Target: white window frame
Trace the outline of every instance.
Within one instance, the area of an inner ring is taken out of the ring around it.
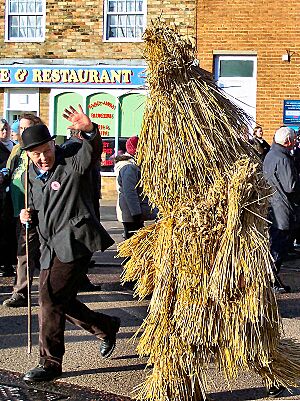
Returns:
[[[5,88],[4,93],[3,114],[7,120],[9,120],[9,116],[11,112],[21,113],[26,112],[33,112],[39,115],[40,103],[39,95],[40,95],[38,88],[22,88],[18,89],[14,88]],[[12,95],[14,96],[14,100],[11,99]]]
[[[220,62],[225,60],[232,61],[253,61],[253,72],[252,77],[238,77],[240,76],[226,77],[227,78],[234,79],[238,80],[242,78],[244,79],[251,78],[249,79],[255,78],[256,80],[257,76],[257,56],[255,55],[237,55],[233,54],[233,55],[214,54],[214,59],[215,67],[214,72],[215,70],[215,78],[219,77],[220,69]],[[223,78],[225,77],[221,77],[219,78]]]
[[[245,110],[253,119],[252,123],[253,127],[256,125],[256,117],[257,95],[257,54],[239,54],[238,52],[229,54],[214,52],[214,78],[218,86],[224,90],[227,94],[230,100],[237,101],[238,106]],[[220,62],[224,60],[243,61],[253,61],[253,70],[252,77],[242,77],[238,76],[226,77],[220,77]],[[231,82],[231,86],[239,86],[242,80],[246,84],[250,84],[255,91],[255,104],[251,104],[245,103],[240,99],[231,95],[227,92],[228,87],[219,81]]]
[[[107,33],[108,29],[108,16],[113,14],[120,15],[136,15],[140,14],[143,18],[143,33],[146,27],[147,15],[147,0],[143,0],[143,10],[140,12],[109,12],[108,10],[108,6],[109,0],[104,0],[103,21],[103,41],[106,42],[143,42],[142,38],[109,38]]]
[[[46,0],[42,0],[42,13],[39,14],[35,13],[29,13],[23,14],[15,13],[17,14],[11,13],[9,12],[11,0],[6,0],[5,5],[5,42],[44,42],[45,40],[45,36],[46,14]],[[42,18],[42,37],[16,37],[10,38],[9,35],[10,28],[9,23],[9,18],[12,14],[17,16],[24,15],[41,16]]]

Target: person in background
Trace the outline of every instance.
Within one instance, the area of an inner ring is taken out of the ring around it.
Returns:
[[[263,128],[260,126],[256,126],[253,131],[252,138],[250,141],[250,142],[254,147],[257,151],[263,161],[270,148],[270,146],[263,138]]]
[[[270,234],[270,249],[274,260],[276,274],[280,271],[281,264],[287,256],[289,250],[291,239],[291,233],[299,223],[297,218],[300,202],[300,180],[291,152],[295,144],[296,136],[295,131],[288,127],[281,127],[275,132],[274,141],[263,162],[263,174],[267,182],[274,191],[270,199],[270,217],[271,224],[269,232]],[[275,288],[279,284],[275,282]]]
[[[19,131],[20,126],[20,122],[19,120],[15,120],[11,125],[11,136],[10,134],[11,140],[15,143],[13,144],[17,144],[19,143],[20,135],[20,129]]]
[[[31,113],[22,113],[19,122],[18,142],[14,147],[8,160],[6,166],[9,172],[9,178],[10,190],[13,204],[15,223],[16,221],[16,229],[18,246],[17,251],[17,257],[16,278],[11,297],[3,301],[3,305],[7,307],[22,307],[26,306],[28,302],[27,273],[26,238],[25,227],[21,225],[19,215],[25,204],[25,190],[24,186],[27,160],[27,153],[21,148],[22,144],[21,135],[26,128],[39,124],[43,124],[41,118]],[[39,248],[40,244],[38,234],[35,227],[30,227],[28,231],[29,258],[30,276],[30,284],[32,283],[34,271],[40,269],[40,262],[39,264],[40,253]]]
[[[6,167],[6,163],[9,157],[14,145],[14,143],[10,138],[11,129],[8,123],[3,117],[0,121],[0,169],[4,168]]]
[[[142,198],[142,188],[138,185],[141,178],[141,172],[135,161],[134,157],[136,152],[138,141],[138,136],[133,136],[126,141],[126,152],[122,155],[116,156],[115,161],[117,199],[116,210],[118,221],[122,222],[124,230],[124,238],[127,239],[131,237],[136,231],[144,226],[141,204]]]
[[[116,336],[120,326],[120,318],[93,311],[77,299],[78,288],[86,267],[94,251],[104,251],[115,242],[96,218],[89,177],[94,155],[99,154],[100,138],[98,127],[92,123],[79,104],[79,112],[71,106],[62,114],[71,124],[70,129],[78,129],[82,131],[83,141],[82,146],[74,156],[65,159],[62,149],[56,147],[47,127],[41,124],[26,129],[22,134],[23,148],[32,162],[29,168],[29,183],[30,189],[29,208],[21,210],[20,217],[22,224],[37,224],[41,246],[41,267],[39,291],[39,338],[40,360],[38,365],[26,373],[23,379],[31,382],[52,380],[62,375],[62,361],[65,350],[64,339],[65,324],[66,320],[88,331],[101,340],[100,355],[105,358],[109,357],[115,348]]]
[[[8,173],[6,169],[6,164],[14,145],[10,138],[10,127],[7,121],[3,117],[0,121],[0,251],[0,277],[10,277],[15,275],[14,267],[12,266],[16,265],[16,250],[17,240],[15,228],[15,222],[13,216],[13,210],[11,196],[8,183]]]

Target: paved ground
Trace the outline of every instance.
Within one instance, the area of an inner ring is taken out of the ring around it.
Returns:
[[[0,401],[29,401],[68,400],[77,401],[90,400],[107,401],[130,400],[135,386],[139,385],[146,377],[146,359],[138,357],[135,349],[137,343],[132,337],[142,322],[147,313],[148,300],[140,302],[132,298],[132,291],[121,286],[119,279],[121,271],[120,259],[116,259],[116,244],[106,253],[93,255],[97,265],[89,272],[90,279],[95,283],[102,283],[102,291],[80,294],[79,296],[90,308],[118,316],[123,320],[115,352],[109,360],[101,359],[98,352],[99,342],[87,333],[68,325],[66,331],[66,351],[63,376],[53,384],[28,386],[21,380],[24,373],[38,362],[37,289],[37,279],[34,280],[33,291],[33,337],[33,347],[31,355],[27,355],[27,308],[10,309],[0,306]],[[265,390],[259,377],[250,372],[242,372],[237,381],[232,384],[232,393],[228,390],[227,386],[219,372],[211,368],[209,388],[210,394],[215,401],[260,401],[265,399]],[[283,281],[291,286],[293,293],[278,295],[279,306],[283,317],[285,335],[300,340],[300,258],[286,264],[282,270],[281,277]],[[103,201],[101,211],[103,224],[118,243],[122,240],[122,229],[120,223],[116,222],[113,203]],[[0,279],[0,303],[8,296],[11,290],[12,278]],[[280,400],[300,400],[300,390],[296,389],[292,395],[286,392]]]

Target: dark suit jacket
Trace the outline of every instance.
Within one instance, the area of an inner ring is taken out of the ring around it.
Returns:
[[[41,245],[41,268],[49,268],[55,254],[61,262],[67,263],[99,250],[103,251],[113,244],[113,240],[99,222],[95,214],[90,178],[91,163],[94,153],[99,151],[100,137],[97,127],[94,123],[94,132],[89,139],[84,139],[81,147],[74,156],[66,157],[61,149],[56,149],[56,161],[45,183],[37,178],[37,173],[31,163],[29,170],[29,206],[38,212],[38,228]]]

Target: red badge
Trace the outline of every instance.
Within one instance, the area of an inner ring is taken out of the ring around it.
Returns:
[[[59,182],[55,181],[54,180],[51,184],[51,188],[56,191],[59,190],[59,189],[61,185]]]

